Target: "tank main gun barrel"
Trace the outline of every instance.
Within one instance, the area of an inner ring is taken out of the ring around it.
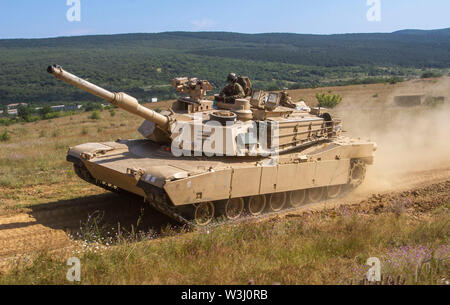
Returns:
[[[116,106],[141,117],[148,121],[152,122],[159,126],[162,129],[167,129],[169,118],[145,107],[139,104],[136,98],[133,97],[122,92],[118,93],[111,92],[78,77],[62,69],[62,67],[57,65],[48,66],[47,72],[53,75],[57,78],[83,90],[107,101]]]

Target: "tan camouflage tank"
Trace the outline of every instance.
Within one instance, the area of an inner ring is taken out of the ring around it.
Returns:
[[[171,82],[177,91],[186,95],[175,102],[169,111],[158,113],[140,105],[136,99],[124,93],[112,93],[65,71],[59,66],[50,66],[47,71],[60,79],[107,101],[145,120],[139,130],[144,139],[130,140],[119,140],[115,142],[82,144],[69,149],[67,159],[74,164],[75,173],[86,181],[112,191],[127,191],[141,196],[158,210],[185,224],[204,226],[225,221],[234,221],[247,217],[256,217],[289,209],[296,209],[305,204],[336,198],[360,185],[365,178],[366,166],[372,164],[376,147],[375,143],[342,137],[342,123],[320,108],[309,109],[304,103],[293,103],[285,93],[270,93],[252,90],[249,78],[241,78],[247,97],[228,102],[217,95],[214,100],[206,100],[206,92],[213,89],[208,81],[196,79],[178,78]]]

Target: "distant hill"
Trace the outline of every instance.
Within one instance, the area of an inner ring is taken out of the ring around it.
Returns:
[[[0,103],[29,102],[85,101],[94,99],[85,93],[55,80],[45,73],[46,66],[55,63],[63,65],[66,69],[112,90],[123,90],[145,101],[150,97],[169,98],[174,97],[175,93],[168,85],[171,79],[177,76],[195,76],[212,81],[217,89],[223,85],[227,74],[231,71],[250,76],[258,88],[275,89],[294,86],[305,87],[327,84],[339,84],[344,81],[351,82],[363,79],[374,79],[420,75],[421,71],[432,69],[446,69],[450,67],[450,29],[428,31],[416,30],[405,30],[391,33],[324,35],[309,35],[282,33],[250,34],[219,32],[170,32],[151,34],[104,35],[39,39],[16,39],[0,40]]]
[[[442,35],[446,36],[450,36],[450,28],[445,28],[447,29],[427,30],[416,30],[412,29],[402,30],[394,32],[394,34],[398,34],[405,35],[405,34],[412,35],[433,36],[434,35],[438,36],[442,36]]]

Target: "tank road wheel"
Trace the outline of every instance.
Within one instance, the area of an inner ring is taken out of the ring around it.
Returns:
[[[305,190],[298,190],[290,192],[290,205],[295,208],[297,208],[304,204],[305,203],[307,191]]]
[[[308,190],[308,200],[313,203],[316,203],[322,200],[323,195],[324,191],[324,188],[322,187],[318,187],[320,188],[313,188]]]
[[[230,199],[224,203],[220,206],[220,210],[219,212],[221,216],[223,215],[228,220],[235,220],[239,218],[243,213],[245,205],[244,200],[243,198],[232,198],[234,199]]]
[[[327,198],[332,199],[338,198],[341,194],[342,190],[342,185],[336,185],[334,186],[328,186],[327,189]]]
[[[270,195],[269,204],[269,211],[272,212],[277,212],[282,210],[285,205],[287,196],[285,192],[281,192],[283,193],[275,193]]]
[[[267,202],[266,196],[262,195],[257,195],[249,198],[248,205],[248,212],[249,212],[251,216],[258,216],[262,214],[265,209],[266,205],[266,200]]]
[[[365,178],[366,172],[366,167],[365,163],[361,160],[353,160],[351,163],[350,176],[349,181],[349,185],[353,188],[360,186],[363,182]]]
[[[205,226],[209,224],[214,218],[215,212],[215,208],[213,203],[211,202],[204,202],[206,203],[201,203],[195,206],[194,219],[195,223],[200,226]]]

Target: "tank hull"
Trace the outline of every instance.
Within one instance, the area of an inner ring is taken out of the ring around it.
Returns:
[[[289,201],[288,195],[301,190],[324,189],[334,187],[347,186],[352,180],[352,164],[357,160],[363,165],[372,164],[376,147],[374,143],[339,137],[331,141],[327,141],[286,154],[264,158],[260,157],[174,157],[168,149],[148,140],[137,140],[100,143],[88,143],[71,148],[68,153],[67,160],[75,164],[79,176],[88,182],[114,190],[124,190],[140,196],[168,214],[174,214],[178,218],[176,212],[186,207],[194,209],[199,205],[208,202],[214,203],[264,196],[268,198],[274,194],[285,194],[285,201]]]

